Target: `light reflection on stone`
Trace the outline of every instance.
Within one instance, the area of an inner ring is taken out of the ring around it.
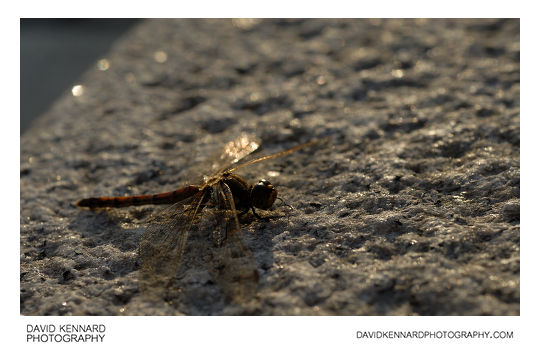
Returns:
[[[261,22],[261,19],[247,18],[235,18],[237,19],[232,19],[232,25],[236,27],[241,29],[246,30],[250,29],[256,25]]]
[[[400,69],[394,69],[396,70],[392,70],[392,75],[393,77],[398,79],[402,78],[404,74],[402,70]]]
[[[258,92],[254,92],[249,95],[249,98],[251,102],[255,102],[259,101],[262,97]]]
[[[154,60],[159,63],[164,63],[167,61],[168,57],[167,53],[163,51],[156,51],[154,54]]]
[[[76,97],[82,96],[84,93],[84,86],[82,85],[76,85],[72,87],[72,95]]]
[[[292,119],[289,123],[289,127],[293,128],[297,128],[301,126],[301,122],[297,119]]]
[[[97,63],[97,68],[101,71],[105,71],[109,69],[110,65],[109,61],[106,59],[100,59]]]

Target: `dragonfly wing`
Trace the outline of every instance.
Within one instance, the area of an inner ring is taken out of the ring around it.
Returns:
[[[163,298],[167,297],[166,293],[174,284],[181,262],[189,232],[204,205],[204,192],[201,191],[183,202],[176,203],[160,211],[150,219],[148,226],[141,239],[139,250],[141,261],[140,283],[141,291],[148,296],[154,295]]]
[[[220,222],[214,231],[213,238],[216,247],[212,250],[212,261],[211,270],[217,283],[221,288],[228,299],[238,303],[250,300],[255,296],[257,290],[258,274],[255,261],[252,253],[250,249],[246,244],[241,231],[236,211],[233,197],[229,187],[224,182],[220,182],[215,186],[216,194],[221,205],[225,209],[219,209],[218,212]]]
[[[266,155],[251,159],[246,159],[246,161],[243,161],[237,165],[231,168],[229,171],[234,171],[241,167],[247,166],[256,163],[268,160],[287,155],[302,149],[316,145],[316,144],[325,142],[329,140],[329,137],[323,137],[325,138],[316,139],[306,143],[301,144],[296,146],[277,153]]]
[[[246,134],[244,133],[235,139],[225,144],[221,151],[212,162],[212,172],[218,173],[232,166],[259,148],[262,140],[253,134]]]
[[[182,186],[186,186],[195,183],[205,182],[205,180],[218,174],[224,170],[229,168],[252,153],[259,148],[261,141],[258,137],[252,134],[243,133],[235,139],[218,148],[214,147],[210,147],[210,149],[198,149],[192,152],[192,157],[189,161],[190,167],[181,169],[181,177],[185,179],[180,182]],[[206,154],[204,157],[199,154]]]

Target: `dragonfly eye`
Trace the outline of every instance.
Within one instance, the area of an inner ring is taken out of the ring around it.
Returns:
[[[268,181],[262,178],[258,183],[254,185],[251,191],[251,200],[252,204],[255,208],[267,210],[271,207],[276,199],[277,195],[277,189]]]

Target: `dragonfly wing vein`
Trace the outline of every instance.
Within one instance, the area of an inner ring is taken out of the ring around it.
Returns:
[[[255,261],[251,250],[246,244],[241,231],[237,213],[234,202],[234,198],[230,189],[225,183],[220,182],[215,186],[218,194],[225,204],[225,209],[220,210],[220,216],[223,221],[219,226],[224,230],[219,233],[218,236],[223,236],[222,244],[213,250],[213,264],[212,269],[215,274],[216,280],[223,290],[227,298],[237,302],[242,302],[251,299],[255,294],[257,289],[258,275]]]
[[[142,292],[148,295],[153,294],[160,296],[169,288],[173,286],[178,271],[181,263],[185,247],[191,228],[194,224],[198,214],[203,206],[204,195],[200,192],[185,202],[177,203],[168,207],[152,217],[145,232],[142,237],[140,245],[141,269],[141,274],[140,281]]]

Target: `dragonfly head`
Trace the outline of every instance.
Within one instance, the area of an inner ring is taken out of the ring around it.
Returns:
[[[273,204],[277,197],[277,189],[268,181],[262,178],[258,183],[252,186],[251,191],[251,202],[254,207],[259,209],[268,210]]]

